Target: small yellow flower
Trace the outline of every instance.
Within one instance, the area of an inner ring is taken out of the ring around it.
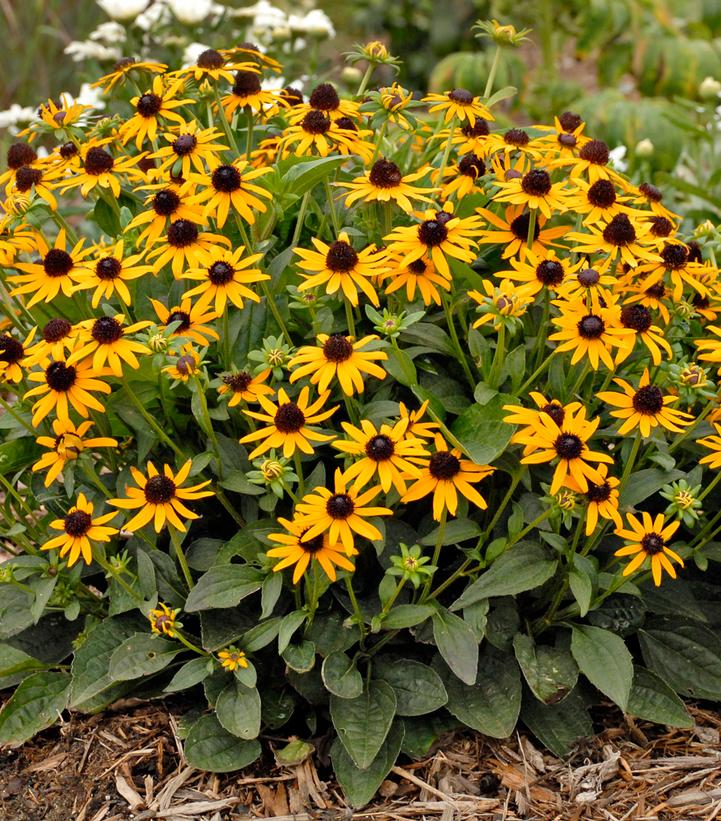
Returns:
[[[157,635],[164,635],[172,638],[176,634],[177,628],[181,626],[177,619],[177,614],[181,611],[178,609],[172,609],[163,603],[159,603],[158,607],[150,611],[148,615],[152,632]]]

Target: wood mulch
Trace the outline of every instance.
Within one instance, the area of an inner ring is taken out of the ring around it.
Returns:
[[[423,762],[404,761],[390,773],[374,803],[359,811],[350,810],[326,766],[315,757],[294,768],[276,766],[271,755],[242,772],[219,776],[195,770],[184,762],[176,717],[181,712],[173,702],[122,702],[103,714],[90,717],[75,715],[20,748],[0,752],[0,821],[236,821],[261,817],[278,821],[514,821],[565,821],[688,820],[721,821],[721,718],[717,713],[691,706],[696,725],[692,730],[668,730],[641,722],[625,723],[618,712],[609,708],[597,715],[597,726],[605,728],[564,761],[544,752],[524,732],[502,742],[468,732],[450,734]]]

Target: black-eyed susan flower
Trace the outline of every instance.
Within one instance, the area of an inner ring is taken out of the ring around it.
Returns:
[[[613,301],[612,292],[617,283],[617,278],[606,270],[595,268],[587,262],[576,268],[574,274],[565,278],[563,283],[558,288],[559,297],[566,302],[573,302],[580,301],[585,302],[595,314],[605,305],[609,304]]]
[[[634,209],[628,205],[630,197],[620,194],[611,180],[607,179],[600,179],[592,184],[580,179],[575,181],[576,190],[569,192],[566,203],[569,210],[575,213],[584,215],[583,223],[588,225],[603,222],[607,224],[616,215],[622,213],[634,216]]]
[[[266,384],[267,380],[271,373],[271,368],[265,368],[255,375],[245,370],[240,371],[236,370],[221,376],[222,383],[218,389],[219,394],[229,396],[228,407],[235,407],[242,401],[246,403],[259,401],[258,396],[271,396],[276,392],[270,385]]]
[[[267,68],[275,72],[280,72],[282,68],[280,63],[270,55],[264,52],[255,44],[251,42],[244,42],[221,51],[228,60],[248,62],[252,63],[260,68]]]
[[[433,421],[425,421],[424,418],[429,406],[429,400],[425,400],[419,408],[411,411],[403,402],[399,402],[399,410],[400,418],[408,420],[407,434],[411,436],[423,439],[431,439],[435,437],[435,432],[439,426],[437,422]]]
[[[236,113],[247,110],[255,114],[261,114],[267,109],[272,108],[280,98],[277,92],[262,89],[261,76],[257,70],[241,70],[234,75],[231,91],[220,99],[224,115],[230,122]]]
[[[469,90],[457,88],[443,93],[432,93],[425,96],[421,101],[433,104],[429,109],[429,113],[443,112],[444,123],[449,124],[455,117],[461,122],[468,122],[472,127],[478,117],[486,121],[495,120],[490,111],[481,103],[479,98],[474,96]]]
[[[232,84],[234,79],[233,71],[238,70],[257,73],[260,71],[252,61],[237,64],[224,53],[211,48],[203,50],[192,64],[172,72],[168,76],[191,79],[198,83],[209,80],[216,82],[222,78]]]
[[[567,414],[573,414],[582,407],[580,402],[573,402],[563,405],[559,400],[546,398],[541,392],[531,391],[530,396],[537,408],[528,408],[518,405],[504,405],[503,409],[508,413],[504,418],[505,423],[521,426],[511,437],[511,443],[524,445],[523,455],[531,453],[540,446],[536,439],[535,434],[540,414],[547,414],[557,426],[561,427]]]
[[[150,206],[149,210],[142,211],[130,221],[127,227],[128,231],[141,226],[146,226],[138,236],[138,245],[144,241],[151,245],[166,231],[166,227],[171,223],[178,220],[184,220],[199,224],[203,223],[204,219],[201,207],[190,202],[190,198],[195,192],[195,183],[191,181],[179,183],[172,181],[157,183],[142,187],[137,190],[148,189],[156,193],[151,193],[146,201]]]
[[[222,235],[206,232],[201,232],[197,224],[193,221],[181,218],[170,223],[165,236],[147,255],[147,260],[152,262],[154,273],[159,271],[170,262],[174,278],[180,278],[184,267],[195,267],[208,263],[214,250],[230,247],[231,243],[229,239]]]
[[[499,192],[493,197],[496,202],[523,206],[539,212],[548,219],[557,214],[561,214],[568,210],[565,181],[553,182],[549,173],[541,168],[533,168],[521,177],[514,177],[507,181],[498,184]]]
[[[164,636],[171,638],[175,636],[178,629],[181,625],[177,618],[180,609],[172,609],[164,603],[160,602],[157,607],[150,610],[148,614],[151,630],[155,635]]]
[[[411,200],[433,202],[426,194],[431,193],[436,189],[416,187],[412,184],[428,175],[428,168],[404,176],[398,166],[392,161],[382,158],[376,161],[367,173],[346,183],[336,183],[340,187],[349,189],[351,193],[346,196],[345,201],[346,209],[359,200],[366,202],[394,202],[409,214],[414,208]]]
[[[621,346],[627,336],[633,337],[634,331],[621,325],[618,307],[600,308],[596,314],[588,309],[583,301],[564,303],[556,301],[562,311],[560,317],[554,317],[551,321],[561,329],[550,335],[548,340],[559,341],[557,351],[573,351],[571,365],[587,358],[592,368],[597,371],[600,362],[604,363],[609,370],[614,370],[615,366],[611,353],[612,348]]]
[[[85,261],[77,270],[75,290],[94,289],[91,301],[93,309],[99,305],[101,298],[108,300],[115,294],[128,306],[132,301],[127,282],[139,278],[152,271],[152,266],[140,264],[142,257],[141,253],[124,257],[124,240],[120,239],[114,246],[107,248],[95,247],[92,258]]]
[[[646,288],[669,279],[674,301],[680,301],[685,287],[689,286],[701,296],[708,296],[708,290],[704,281],[707,270],[706,266],[692,258],[689,246],[679,241],[674,240],[664,242],[653,262],[640,265],[638,269],[638,274],[643,276],[643,282]]]
[[[349,396],[364,391],[363,375],[367,374],[378,379],[384,379],[387,373],[377,362],[387,360],[387,354],[379,350],[363,350],[380,338],[374,335],[365,336],[359,340],[340,334],[320,334],[317,338],[318,346],[302,346],[289,363],[291,372],[290,382],[310,376],[311,384],[317,385],[320,393],[324,393],[336,377],[344,393]]]
[[[679,217],[663,205],[663,192],[653,184],[646,182],[639,184],[638,188],[627,186],[628,190],[636,196],[636,202],[644,207],[648,207],[655,215],[665,218],[674,225],[678,222]]]
[[[624,435],[638,428],[643,438],[648,437],[653,429],[659,425],[673,432],[680,432],[693,421],[693,417],[681,411],[668,407],[668,405],[678,401],[678,396],[664,395],[660,388],[650,384],[649,370],[645,368],[637,389],[623,379],[615,377],[614,382],[621,388],[623,392],[609,391],[598,392],[597,397],[602,401],[618,410],[611,411],[612,416],[625,420],[619,429],[619,434]]]
[[[577,156],[561,156],[552,162],[552,167],[571,167],[570,178],[585,177],[590,183],[594,183],[600,179],[607,179],[622,184],[624,177],[609,166],[610,153],[606,143],[599,140],[592,139],[583,144],[578,152]]]
[[[18,262],[13,265],[23,274],[9,276],[8,281],[16,285],[11,292],[12,296],[32,295],[26,304],[28,308],[40,302],[52,302],[61,292],[68,297],[72,294],[83,261],[92,253],[92,249],[84,247],[84,239],[79,239],[70,250],[67,250],[66,230],[61,228],[51,248],[42,235],[37,234],[37,246],[42,258],[40,262],[26,263]]]
[[[402,497],[403,502],[415,501],[433,493],[433,518],[439,522],[446,510],[452,515],[456,514],[458,503],[458,493],[485,511],[488,505],[485,500],[473,485],[492,474],[495,469],[487,465],[478,465],[468,459],[462,459],[460,450],[454,448],[449,450],[441,434],[436,434],[434,439],[435,451],[428,460],[423,461],[420,476]]]
[[[300,526],[307,528],[303,539],[309,540],[326,533],[331,544],[341,543],[347,555],[355,555],[354,534],[370,540],[378,540],[382,538],[380,531],[367,519],[376,516],[391,515],[392,511],[385,507],[373,507],[369,505],[377,496],[381,489],[377,486],[360,493],[353,487],[348,487],[348,481],[338,468],[334,477],[334,488],[317,487],[310,493],[305,495],[296,506],[296,519]]]
[[[20,382],[24,376],[23,367],[28,365],[27,355],[37,329],[34,326],[22,342],[10,333],[0,334],[0,380],[7,382],[16,383]]]
[[[670,322],[669,300],[667,290],[662,281],[647,288],[642,281],[628,286],[626,292],[625,303],[631,304],[638,303],[650,309],[659,313],[666,324]]]
[[[117,515],[117,510],[98,517],[94,516],[94,505],[86,499],[85,495],[80,493],[75,504],[68,511],[64,518],[54,520],[49,524],[52,529],[62,531],[62,535],[52,538],[41,546],[41,550],[59,550],[61,559],[67,556],[68,567],[72,567],[80,557],[89,565],[93,562],[92,549],[92,542],[109,542],[112,536],[118,533],[117,529],[105,524]]]
[[[79,323],[77,345],[67,359],[67,364],[71,366],[91,358],[93,370],[100,370],[107,366],[113,375],[122,376],[124,362],[136,371],[140,365],[136,354],[151,354],[150,349],[145,345],[130,338],[130,335],[149,326],[150,321],[143,321],[128,325],[124,324],[124,314],[118,314],[114,316],[104,316],[94,320],[87,320]]]
[[[160,74],[166,71],[168,65],[154,61],[137,60],[129,57],[125,57],[116,62],[111,72],[103,76],[97,81],[92,84],[93,87],[99,87],[103,88],[104,93],[108,93],[117,85],[123,85],[128,78],[131,72],[146,72]]]
[[[534,425],[536,438],[533,452],[523,455],[522,464],[538,464],[552,462],[558,459],[549,493],[554,496],[565,484],[567,476],[571,476],[581,491],[585,493],[588,489],[588,482],[603,484],[603,479],[596,465],[603,462],[612,463],[614,459],[608,454],[590,450],[588,443],[598,427],[600,419],[586,420],[586,409],[582,407],[573,413],[566,411],[560,424],[555,421],[549,413],[543,412],[538,415]]]
[[[118,134],[123,145],[135,137],[136,149],[140,150],[146,139],[152,142],[156,140],[160,121],[169,121],[182,126],[186,121],[175,109],[185,105],[192,105],[195,101],[189,98],[181,99],[177,96],[184,86],[184,79],[176,79],[166,84],[162,76],[155,76],[151,88],[141,95],[134,97],[130,101],[135,110],[135,114],[121,125]]]
[[[359,304],[358,291],[362,291],[374,306],[379,306],[378,296],[371,283],[372,278],[384,272],[385,267],[378,264],[377,250],[374,245],[357,252],[351,244],[347,233],[341,232],[336,241],[329,245],[316,238],[312,238],[316,251],[299,248],[293,249],[301,259],[297,266],[311,273],[304,274],[305,280],[298,287],[302,291],[325,284],[325,293],[334,294],[341,290],[353,307]]]
[[[75,460],[84,452],[92,451],[97,448],[112,447],[119,447],[116,439],[109,437],[85,437],[88,432],[93,425],[92,421],[85,421],[76,427],[72,421],[56,419],[52,424],[54,436],[42,436],[37,438],[35,442],[48,450],[32,465],[32,472],[48,470],[47,476],[44,481],[45,487],[49,487],[59,476],[67,464]]]
[[[197,297],[196,305],[201,309],[206,309],[212,305],[218,316],[224,312],[229,301],[238,308],[242,308],[246,299],[256,302],[260,302],[260,297],[249,286],[255,283],[269,280],[270,276],[262,272],[257,268],[251,267],[262,258],[263,254],[254,254],[244,257],[245,249],[243,245],[232,251],[214,250],[204,259],[202,264],[191,267],[182,274],[182,278],[201,282],[185,294],[186,297]]]
[[[63,173],[62,169],[54,168],[49,166],[43,167],[35,165],[26,165],[15,170],[12,180],[6,187],[6,195],[10,201],[18,197],[29,197],[33,193],[47,204],[53,211],[57,210],[57,201],[52,190]]]
[[[41,131],[48,133],[80,124],[81,120],[88,120],[84,116],[87,112],[92,111],[93,107],[79,103],[68,96],[62,96],[57,100],[50,98],[41,104],[38,109],[38,114],[40,118],[40,123],[33,123],[28,130],[30,134],[29,138],[31,142],[35,135],[35,130]],[[26,132],[20,132],[20,137]]]
[[[627,513],[628,530],[620,527],[614,532],[628,543],[615,552],[615,556],[634,556],[623,571],[623,577],[627,576],[640,569],[648,558],[655,586],[660,586],[664,569],[671,578],[676,578],[676,570],[671,562],[675,561],[683,568],[684,563],[680,556],[667,545],[681,524],[679,520],[667,525],[663,513],[652,517],[648,512],[641,512],[641,521],[631,513]]]
[[[704,456],[699,460],[699,464],[708,464],[710,468],[716,470],[721,468],[721,423],[713,422],[713,427],[716,433],[697,440],[697,444],[711,451],[712,452]]]
[[[422,223],[411,226],[399,226],[384,238],[389,244],[388,254],[399,258],[403,266],[415,260],[430,257],[439,273],[447,278],[451,276],[447,257],[469,263],[475,260],[477,244],[474,237],[478,232],[482,221],[476,217],[455,218],[450,207],[447,203],[441,211],[429,210],[424,213]]]
[[[232,645],[218,652],[218,658],[223,669],[233,672],[238,668],[244,669],[248,668],[249,663],[245,652]]]
[[[323,111],[312,109],[302,118],[298,124],[287,127],[280,137],[278,145],[283,159],[292,153],[296,156],[305,156],[315,154],[325,157],[334,152],[349,154],[357,154],[369,162],[375,151],[375,146],[364,139],[372,133],[368,131],[361,132],[339,125],[339,121],[334,121]]]
[[[580,149],[591,139],[583,134],[586,124],[580,116],[571,111],[567,111],[558,116],[554,116],[554,126],[537,125],[533,127],[540,132],[549,132],[543,136],[536,138],[532,141],[535,149],[542,149],[543,153],[550,152],[554,155],[565,158],[572,158],[577,156]]]
[[[160,300],[151,299],[150,301],[160,324],[164,330],[173,325],[174,329],[170,333],[170,337],[184,337],[201,346],[206,346],[210,340],[219,340],[218,332],[207,324],[218,318],[218,314],[197,303],[193,303],[186,293],[179,304],[168,308]]]
[[[580,254],[607,254],[608,263],[620,259],[632,268],[645,261],[658,261],[659,256],[656,250],[656,242],[650,235],[650,225],[639,220],[632,221],[626,213],[618,213],[607,223],[601,222],[587,227],[586,232],[569,232],[565,238],[573,243],[573,252]]]
[[[496,330],[507,325],[513,326],[526,313],[528,308],[535,301],[531,290],[524,287],[519,287],[509,279],[503,279],[499,284],[486,278],[482,283],[483,292],[472,290],[468,292],[468,296],[478,304],[481,315],[473,324],[474,329],[480,327],[484,324],[491,322]]]
[[[10,144],[6,151],[7,169],[0,176],[0,185],[13,186],[16,172],[21,168],[39,163],[38,155],[34,148],[27,142],[17,141]],[[11,189],[6,186],[6,194]]]
[[[81,147],[77,165],[72,167],[73,172],[68,178],[58,182],[57,186],[64,193],[74,188],[79,188],[81,196],[85,198],[96,187],[108,189],[116,198],[120,198],[121,190],[119,175],[123,175],[130,182],[143,179],[143,172],[137,168],[142,156],[133,157],[126,155],[115,156],[109,150],[108,139],[88,142]]]
[[[264,423],[265,427],[250,433],[240,439],[241,443],[261,441],[249,455],[250,460],[272,449],[283,449],[283,455],[287,457],[293,456],[297,450],[307,454],[313,454],[313,443],[329,442],[335,436],[320,433],[311,427],[327,419],[337,410],[338,406],[323,410],[329,396],[329,392],[322,392],[315,402],[310,403],[310,389],[306,386],[301,391],[296,401],[292,401],[284,389],[280,388],[275,404],[260,393],[257,398],[265,414],[244,409],[245,414]]]
[[[488,139],[490,133],[489,124],[485,119],[477,117],[472,125],[468,122],[463,123],[460,128],[453,130],[451,142],[461,155],[473,154],[482,159],[487,157],[491,146]],[[450,130],[446,129],[438,132],[437,138],[445,142],[450,135]]]
[[[293,107],[290,113],[290,121],[295,123],[301,120],[311,111],[321,112],[334,121],[344,118],[356,118],[358,114],[358,103],[348,99],[342,99],[332,84],[325,82],[318,85],[312,90],[307,103]]]
[[[597,469],[603,480],[601,483],[588,482],[588,488],[584,493],[570,475],[565,478],[566,486],[575,492],[582,493],[587,504],[585,522],[585,533],[588,537],[597,529],[599,517],[608,521],[613,521],[617,528],[622,527],[623,523],[619,508],[619,479],[608,475],[608,465],[600,464]]]
[[[354,487],[359,489],[370,483],[376,476],[383,490],[387,495],[394,486],[401,496],[407,491],[406,481],[420,477],[420,469],[410,459],[422,459],[429,454],[423,440],[408,435],[408,419],[402,419],[392,425],[383,424],[378,428],[367,420],[360,420],[360,428],[343,421],[342,426],[349,438],[335,440],[332,445],[343,453],[360,458],[344,471],[344,478],[348,481],[354,481]]]
[[[672,355],[671,346],[665,338],[663,330],[658,326],[653,324],[653,317],[650,310],[643,305],[635,303],[623,306],[620,313],[620,321],[622,326],[633,331],[635,335],[624,338],[624,343],[619,347],[616,357],[617,364],[623,361],[632,353],[637,339],[641,340],[651,354],[654,365],[659,365],[662,359],[662,349],[670,359]]]
[[[177,382],[187,382],[195,375],[199,372],[202,361],[200,354],[194,349],[191,343],[187,343],[182,346],[180,351],[170,365],[163,367],[161,371]]]
[[[530,214],[521,206],[509,206],[505,211],[503,218],[487,208],[478,207],[475,211],[493,227],[480,229],[473,238],[480,244],[496,244],[504,248],[501,258],[519,257],[524,259],[528,251],[528,241],[531,230]],[[542,254],[550,247],[558,244],[553,241],[568,233],[568,226],[555,226],[551,228],[543,228],[548,219],[539,214],[533,227],[530,249],[537,254]]]
[[[487,171],[483,159],[471,152],[461,156],[457,163],[445,169],[443,180],[438,181],[441,186],[441,198],[445,200],[453,196],[460,200],[473,193],[477,193],[482,190],[482,179]]]
[[[152,462],[147,462],[147,476],[131,465],[130,471],[138,487],[126,486],[126,498],[111,499],[108,503],[123,510],[134,510],[141,508],[123,528],[133,533],[152,521],[155,531],[159,532],[168,523],[184,533],[187,529],[181,517],[188,520],[199,519],[198,515],[187,508],[183,502],[213,496],[213,492],[202,489],[210,484],[210,480],[188,487],[182,487],[188,477],[193,462],[189,459],[175,474],[168,464],[163,465],[163,472],[160,474]]]
[[[222,133],[213,127],[202,129],[196,119],[180,126],[174,131],[165,133],[163,137],[168,145],[149,155],[149,159],[157,159],[161,161],[159,167],[160,171],[172,172],[174,176],[188,179],[193,169],[199,174],[205,174],[206,170],[220,164],[218,156],[221,152],[229,150],[229,146],[215,140],[222,139]]]
[[[194,180],[204,186],[191,198],[191,202],[204,206],[203,211],[204,217],[213,216],[219,228],[223,228],[232,207],[249,224],[254,224],[256,219],[254,211],[263,213],[268,209],[264,200],[270,200],[272,196],[270,192],[253,182],[265,174],[273,172],[271,168],[253,168],[246,160],[236,159],[230,164],[218,165],[207,175],[194,177]]]
[[[523,291],[534,295],[545,289],[552,291],[559,291],[568,277],[573,276],[584,264],[582,259],[574,263],[566,258],[558,256],[554,249],[538,255],[529,249],[524,259],[511,258],[512,270],[499,271],[496,275],[501,279],[508,279],[523,286]]]
[[[90,362],[80,362],[72,366],[61,359],[50,363],[43,371],[31,373],[28,378],[30,382],[41,383],[25,393],[25,397],[39,397],[32,406],[32,424],[36,427],[54,408],[59,421],[68,422],[70,405],[84,418],[88,418],[90,409],[103,413],[105,408],[92,393],[111,393],[111,386],[97,377],[109,375],[106,369],[100,370],[93,368]]]
[[[312,537],[308,537],[309,525],[302,520],[289,520],[280,517],[277,522],[288,532],[268,534],[268,539],[281,545],[266,551],[270,558],[282,559],[273,567],[273,571],[280,571],[288,567],[294,566],[292,581],[296,585],[313,561],[317,562],[331,581],[336,581],[336,566],[351,573],[356,569],[348,557],[357,555],[357,550],[351,545],[350,550],[337,540],[331,540],[329,533],[319,533]]]
[[[484,145],[485,154],[494,158],[496,167],[498,167],[497,160],[501,160],[503,166],[510,168],[513,157],[528,159],[538,162],[542,159],[542,155],[531,139],[527,131],[521,128],[514,127],[505,131],[497,131],[489,134]],[[506,174],[505,179],[510,179]]]
[[[40,332],[41,337],[28,349],[26,365],[31,366],[39,365],[43,367],[47,366],[50,360],[64,360],[66,356],[74,347],[78,329],[66,319],[62,317],[54,317],[45,323]]]
[[[404,289],[408,303],[416,300],[416,292],[419,292],[425,306],[433,304],[440,305],[442,300],[440,290],[448,292],[451,288],[452,278],[441,275],[437,270],[430,257],[416,259],[406,264],[402,264],[400,260],[388,257],[386,262],[390,268],[379,278],[388,283],[385,289],[386,295]]]

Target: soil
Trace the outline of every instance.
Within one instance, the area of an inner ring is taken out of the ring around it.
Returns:
[[[502,742],[469,732],[449,734],[423,762],[402,761],[388,776],[375,800],[360,812],[351,810],[318,755],[294,767],[278,767],[272,758],[272,747],[283,745],[287,739],[265,739],[266,758],[243,771],[221,776],[194,770],[184,762],[177,721],[189,705],[170,700],[142,703],[127,699],[99,716],[73,715],[19,748],[0,752],[0,821],[150,821],[235,821],[252,818],[272,818],[278,821],[322,821],[432,819],[444,821],[518,821],[525,818],[546,821],[705,819],[721,818],[721,718],[718,713],[691,706],[696,726],[689,730],[671,730],[625,719],[611,707],[595,716],[600,732],[564,761],[545,753],[523,732]]]

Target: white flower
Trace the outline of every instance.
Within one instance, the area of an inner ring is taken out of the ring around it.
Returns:
[[[106,46],[100,43],[88,40],[86,41],[73,41],[64,49],[64,53],[70,55],[75,62],[80,62],[87,59],[108,60],[117,60],[121,58],[121,53],[120,49]]]
[[[100,41],[110,45],[126,41],[126,33],[125,29],[120,23],[113,21],[108,21],[101,24],[89,35],[89,39],[95,41]]]
[[[622,173],[626,171],[627,164],[624,160],[627,150],[626,146],[621,145],[609,151],[609,157],[613,168]]]
[[[153,4],[148,7],[147,10],[137,17],[135,24],[144,31],[148,31],[153,28],[159,25],[166,24],[173,20],[165,0],[157,0]]]
[[[319,9],[313,9],[304,16],[290,15],[288,21],[291,28],[296,31],[322,37],[335,37],[335,30],[332,22],[325,12]]]
[[[267,29],[271,30],[279,27],[283,27],[287,25],[287,18],[285,12],[269,3],[268,0],[261,0],[247,10],[253,12],[253,20],[252,27],[259,29]]]
[[[637,155],[643,158],[652,156],[654,152],[655,148],[653,143],[650,139],[646,138],[638,142],[635,149]]]
[[[169,6],[172,12],[181,23],[188,25],[193,25],[204,21],[210,14],[214,4],[211,0],[167,0]]]
[[[105,108],[105,99],[101,89],[92,87],[89,83],[83,83],[74,101],[82,105],[88,105],[96,109],[100,109]]]
[[[721,82],[710,76],[706,76],[699,86],[699,96],[703,99],[711,100],[717,97],[721,94]]]
[[[13,103],[8,110],[0,111],[0,129],[9,128],[21,124],[25,124],[37,119],[37,112],[35,108],[31,107],[22,107],[16,103]]]
[[[148,5],[148,0],[95,0],[98,4],[113,20],[122,21],[133,21]]]

